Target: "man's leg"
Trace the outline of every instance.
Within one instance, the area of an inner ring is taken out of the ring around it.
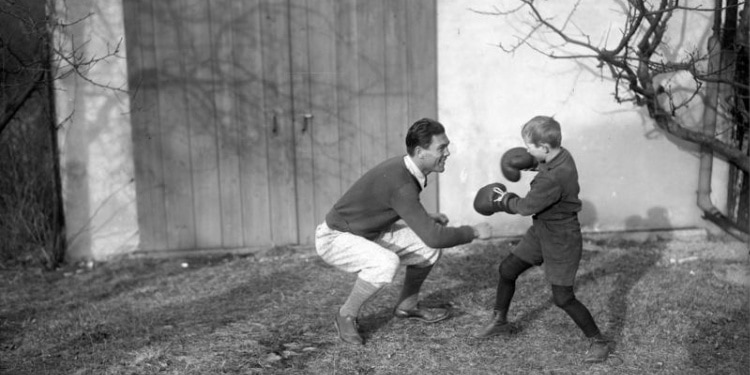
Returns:
[[[358,319],[359,313],[363,305],[379,291],[386,284],[374,284],[366,281],[358,277],[346,301],[340,308],[337,316],[335,320],[335,325],[340,338],[347,343],[363,345],[364,341],[358,330]]]
[[[419,293],[424,282],[441,256],[441,250],[428,247],[407,225],[395,224],[391,229],[375,240],[378,244],[393,251],[399,258],[402,264],[407,265],[406,269],[403,287],[394,310],[394,315],[399,318],[407,318],[419,320],[423,322],[432,323],[440,321],[450,317],[447,309],[438,307],[432,308],[423,307],[419,305]]]
[[[363,305],[369,300],[376,295],[378,291],[382,289],[385,284],[376,283],[376,284],[368,282],[358,277],[351,291],[344,304],[340,308],[338,313],[342,316],[346,316],[357,317]]]
[[[334,321],[340,337],[345,342],[362,345],[364,341],[358,331],[357,319],[362,306],[378,292],[382,287],[391,282],[399,266],[399,258],[389,250],[365,238],[348,233],[332,230],[322,223],[316,231],[316,251],[326,263],[346,272],[357,273],[358,277],[345,303],[339,308]]]
[[[402,290],[397,303],[397,308],[403,310],[411,310],[417,308],[419,292],[424,281],[432,270],[433,266],[422,267],[412,266],[411,265],[406,267],[404,282]]]

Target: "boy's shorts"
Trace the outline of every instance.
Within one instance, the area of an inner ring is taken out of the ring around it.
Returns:
[[[551,221],[535,220],[518,245],[514,248],[513,253],[521,259],[533,265],[543,265],[547,280],[553,285],[566,286],[573,286],[582,253],[582,237],[577,216],[570,219]]]

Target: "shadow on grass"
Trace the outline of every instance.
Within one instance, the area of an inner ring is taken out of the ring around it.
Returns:
[[[318,322],[326,306],[315,306],[316,298],[301,306],[293,303],[303,288],[320,267],[316,262],[295,262],[269,272],[255,272],[247,269],[247,279],[231,288],[217,288],[217,294],[183,303],[176,299],[176,303],[163,304],[154,308],[147,307],[159,295],[147,294],[138,298],[147,303],[143,306],[124,306],[118,310],[105,313],[99,318],[79,318],[87,320],[78,323],[69,322],[70,327],[54,334],[62,336],[62,340],[45,350],[46,354],[32,358],[19,352],[22,361],[13,366],[23,373],[46,373],[51,368],[60,373],[83,367],[103,371],[111,366],[136,365],[138,353],[162,353],[153,360],[168,363],[176,357],[199,353],[210,357],[213,349],[207,348],[203,351],[195,346],[204,345],[210,336],[220,343],[208,341],[211,346],[225,346],[238,352],[245,350],[245,355],[233,356],[221,366],[260,368],[254,356],[283,351],[282,344],[298,340],[305,330],[314,331],[320,329],[314,325],[298,325],[299,321]],[[80,307],[94,301],[115,301],[143,286],[154,285],[168,286],[172,276],[194,272],[216,275],[228,271],[210,266],[173,271],[142,268],[131,270],[119,270],[118,280],[110,285],[102,285],[116,276],[105,273],[90,277],[89,283],[82,283],[76,301],[69,308],[73,314],[83,315],[89,313]],[[43,321],[49,320],[60,306],[53,303],[41,305],[36,309],[20,306],[8,315],[25,312]],[[251,353],[242,347],[246,340],[255,341],[256,352]],[[235,327],[261,327],[251,332],[231,332]],[[185,285],[185,290],[176,292],[189,298],[191,285]],[[314,343],[319,350],[330,344],[321,340]],[[301,353],[290,361],[302,362],[307,354]],[[270,263],[254,264],[253,267],[280,267]],[[297,314],[298,318],[289,324],[289,314]],[[21,338],[25,333],[20,330],[12,334]],[[219,330],[230,332],[212,336]],[[275,366],[284,366],[281,360]],[[169,289],[158,287],[159,292]]]
[[[649,245],[649,247],[633,246],[634,250],[612,259],[607,259],[606,252],[597,252],[585,251],[576,280],[576,295],[580,297],[580,289],[595,284],[603,277],[615,278],[608,289],[612,289],[607,298],[607,309],[610,315],[606,322],[596,321],[604,334],[612,338],[616,343],[622,333],[628,313],[628,303],[627,298],[630,291],[649,270],[655,266],[660,257],[658,248]],[[507,242],[483,248],[480,252],[453,260],[444,270],[449,277],[460,279],[461,283],[453,287],[436,291],[424,299],[438,301],[450,301],[488,289],[492,290],[490,300],[483,303],[490,311],[494,304],[498,275],[498,266],[518,242]],[[532,322],[539,319],[540,315],[551,308],[556,307],[548,296],[542,304],[527,310],[522,310],[513,323],[519,333]],[[525,283],[533,283],[540,288],[543,283],[549,290],[549,285],[542,275],[542,280],[531,280],[526,275],[536,268],[536,266],[525,273],[517,282],[518,287],[511,305],[511,311],[524,308],[517,303],[520,299],[526,299],[530,296],[524,294],[521,287]],[[458,310],[454,316],[460,316],[466,313]],[[591,311],[592,315],[601,317],[598,311]],[[547,290],[544,295],[550,295]],[[481,325],[486,322],[476,322]]]
[[[392,362],[389,355],[409,346],[392,340],[419,343],[404,354],[414,355],[427,345],[435,350],[463,348],[459,356],[472,358],[484,349],[462,338],[485,322],[474,319],[456,319],[442,326],[403,325],[391,313],[403,281],[402,269],[390,287],[373,300],[360,319],[365,338],[375,340],[363,348],[340,344],[332,324],[334,309],[344,301],[356,277],[339,271],[314,258],[260,262],[240,261],[183,269],[177,261],[168,267],[149,264],[95,271],[85,275],[38,283],[33,297],[7,299],[12,305],[1,309],[0,360],[12,374],[69,373],[83,369],[95,373],[153,373],[191,368],[189,373],[203,373],[207,369],[239,373],[315,373],[320,368],[366,369],[370,366],[407,366],[414,361]],[[659,268],[660,277],[654,279],[654,268],[667,241],[644,244],[598,242],[599,251],[585,251],[576,285],[579,297],[597,307],[591,309],[601,328],[612,337],[647,334],[675,325],[674,316],[685,318],[678,321],[689,336],[656,337],[659,350],[663,347],[659,340],[687,349],[695,368],[706,369],[739,352],[742,344],[748,346],[747,309],[720,309],[728,295],[737,295],[737,289],[706,286],[707,274],[686,277],[688,266]],[[422,302],[431,306],[454,301],[454,319],[490,309],[494,301],[498,266],[515,242],[474,244],[464,252],[448,252],[428,279]],[[511,310],[514,322],[523,328],[548,319],[543,313],[553,307],[544,275],[537,266],[521,277]],[[630,358],[658,348],[638,338],[624,339],[621,358]],[[531,351],[535,345],[518,349],[519,342],[502,346],[506,356]],[[710,263],[695,263],[696,272],[710,272]],[[679,315],[668,315],[660,308],[666,303]],[[661,360],[660,354],[654,354],[645,368]],[[633,315],[640,309],[647,312],[643,317]],[[734,366],[740,362],[736,359],[724,361]],[[571,321],[564,329],[577,330]],[[659,298],[659,304],[642,299]],[[643,290],[642,282],[654,289]],[[569,319],[561,310],[561,319]]]

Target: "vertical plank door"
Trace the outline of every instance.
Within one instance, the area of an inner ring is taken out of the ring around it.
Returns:
[[[232,85],[234,98],[233,105],[234,119],[238,125],[238,135],[240,168],[241,202],[243,237],[243,246],[260,246],[272,244],[271,204],[268,197],[272,189],[268,161],[270,129],[265,113],[263,66],[261,28],[263,15],[259,0],[246,0],[244,1],[232,1],[233,5],[230,9],[233,14],[232,27],[233,37],[233,63],[234,69]]]
[[[437,8],[435,0],[429,1],[405,1],[408,22],[407,37],[407,45],[408,95],[409,117],[414,120],[424,117],[429,117],[437,120],[437,111],[438,107],[437,96]],[[428,185],[421,195],[421,199],[428,212],[436,212],[439,208],[438,201],[439,193],[438,174],[431,174],[428,178]]]
[[[185,89],[186,109],[185,125],[189,128],[189,157],[191,165],[191,183],[193,191],[193,207],[195,214],[195,247],[201,249],[221,248],[222,244],[222,222],[219,177],[219,156],[217,140],[216,107],[214,92],[215,86],[212,68],[212,45],[216,44],[211,38],[211,20],[209,0],[179,0],[183,26],[181,35],[183,44],[180,57],[184,68],[183,83]]]
[[[181,15],[182,9],[178,1],[160,1],[152,3],[154,19],[155,52],[157,63],[159,114],[158,118],[162,155],[161,161],[164,174],[164,201],[166,216],[166,248],[171,250],[176,249],[191,249],[196,247],[195,212],[193,208],[192,164],[190,148],[190,129],[187,125],[187,104],[184,78],[187,74],[182,56],[186,45],[185,36],[186,22]]]
[[[132,97],[138,209],[143,251],[249,249],[277,245],[314,243],[314,230],[334,202],[365,171],[388,157],[405,154],[404,136],[409,125],[418,118],[437,116],[436,1],[362,0],[130,0],[124,6]],[[433,174],[421,200],[429,210],[437,209],[437,182]]]
[[[242,215],[242,192],[240,166],[241,149],[239,123],[234,115],[234,93],[233,86],[238,78],[236,74],[241,68],[235,65],[234,54],[234,43],[235,37],[233,23],[242,8],[242,2],[230,0],[214,0],[209,3],[210,25],[210,50],[213,87],[213,99],[215,103],[215,119],[217,139],[218,159],[219,204],[221,223],[220,231],[221,247],[230,249],[242,247],[244,243]]]
[[[309,27],[308,18],[310,11],[307,0],[289,0],[291,66],[292,100],[293,110],[292,114],[295,162],[294,171],[297,229],[298,227],[297,243],[312,243],[316,218],[315,217],[313,175],[313,147],[311,134],[314,117],[311,102],[311,95],[310,78],[314,73],[310,68],[310,57],[312,53],[309,42]]]
[[[129,86],[132,93],[131,102],[131,113],[133,143],[137,150],[134,155],[136,194],[136,203],[141,244],[141,248],[156,250],[167,249],[167,237],[164,187],[165,185],[162,158],[162,133],[160,129],[159,82],[155,44],[154,15],[151,2],[147,0],[124,1],[124,14],[131,20],[126,28],[126,37],[128,48]]]
[[[290,25],[288,1],[284,0],[262,0],[261,5],[261,46],[263,73],[264,119],[268,137],[268,152],[270,221],[273,244],[297,244],[296,193],[295,189],[294,148],[294,129],[290,70]]]

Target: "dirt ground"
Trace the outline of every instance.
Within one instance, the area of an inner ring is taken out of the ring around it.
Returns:
[[[717,278],[733,284],[750,287],[750,244],[740,242],[732,238],[725,238],[721,241],[710,241],[706,234],[701,231],[687,232],[681,241],[670,241],[665,250],[661,262],[671,264],[687,264],[704,260],[718,260],[713,272]]]
[[[498,261],[513,248],[514,239],[484,241],[447,250],[422,292],[427,302],[451,301],[455,316],[439,325],[414,325],[391,318],[391,304],[399,290],[398,285],[387,289],[364,310],[362,325],[369,344],[359,349],[340,344],[331,325],[330,316],[349,291],[352,278],[324,264],[310,247],[281,247],[250,255],[153,259],[141,257],[100,264],[77,264],[52,272],[29,270],[0,271],[0,374],[176,374],[183,375],[225,373],[250,374],[399,374],[403,373],[540,374],[750,374],[750,360],[747,305],[750,288],[750,249],[747,243],[709,235],[704,231],[689,231],[586,235],[578,294],[590,304],[605,331],[619,339],[615,356],[605,364],[587,367],[579,359],[586,348],[571,321],[547,300],[549,292],[540,268],[529,271],[519,286],[513,319],[525,328],[513,339],[476,343],[467,333],[485,318],[494,297]]]

